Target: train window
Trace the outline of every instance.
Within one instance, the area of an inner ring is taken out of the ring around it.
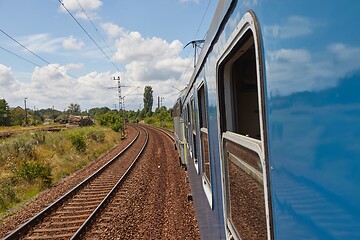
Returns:
[[[188,140],[188,125],[189,127],[188,122],[188,110],[186,105],[184,113],[184,118],[185,132],[185,136],[187,142]]]
[[[203,83],[198,90],[199,115],[200,136],[201,144],[201,160],[202,160],[201,164],[203,176],[203,184],[205,192],[211,207],[212,207],[211,183],[211,168],[209,151],[208,132],[208,125],[206,107],[206,101],[205,88]]]
[[[266,214],[264,197],[263,178],[260,156],[261,149],[250,141],[239,141],[236,135],[232,135],[228,132],[224,134],[224,141],[223,141],[225,152],[224,151],[225,157],[224,157],[226,169],[227,188],[226,190],[228,210],[228,223],[234,232],[243,239],[267,239]],[[249,145],[246,147],[243,145]]]
[[[219,106],[220,128],[222,139],[222,158],[224,169],[224,192],[226,221],[227,229],[234,239],[267,239],[270,231],[269,207],[266,203],[268,198],[266,174],[267,164],[265,160],[264,135],[261,127],[265,125],[262,111],[263,99],[263,80],[260,45],[258,28],[255,16],[252,12],[247,12],[230,38],[218,63],[218,78],[217,82]]]
[[[198,173],[199,173],[198,164],[197,150],[196,133],[196,124],[195,115],[194,104],[194,100],[192,97],[191,102],[191,111],[192,123],[194,127],[193,126],[192,137],[193,149],[194,161],[194,165],[197,172]]]
[[[245,34],[243,41],[243,48],[239,49],[237,54],[223,67],[224,74],[223,78],[224,84],[221,88],[224,96],[222,99],[224,117],[221,122],[223,131],[229,131],[260,140],[259,104],[258,101],[257,75],[256,70],[255,49],[253,36],[250,31]]]
[[[190,103],[187,103],[187,144],[189,151],[191,159],[193,157],[192,146],[191,148],[192,143],[191,132],[192,132],[191,117],[191,113],[190,115],[191,110],[190,107]]]

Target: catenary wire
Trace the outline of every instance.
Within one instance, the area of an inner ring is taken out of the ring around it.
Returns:
[[[58,0],[58,1],[69,14],[73,19],[87,35],[92,41],[99,49],[103,54],[116,69],[120,72],[121,72],[120,70],[114,63],[107,55],[103,50],[96,42],[86,30],[75,17],[69,10],[61,0]]]
[[[38,67],[42,67],[41,66],[21,56],[11,51],[0,46],[0,50],[1,49],[4,51],[8,52],[8,53],[13,55],[25,61]]]
[[[113,53],[111,54],[115,54],[115,53],[111,47],[109,45],[102,35],[98,30],[97,28],[87,13],[78,0],[76,0],[76,1],[88,19],[96,31],[97,33],[106,45],[108,49],[111,49],[109,50]]]
[[[205,17],[208,11],[210,5],[212,1],[213,0],[209,0],[208,4],[204,13],[201,20],[198,28],[194,37],[194,39],[196,39],[202,25]],[[189,63],[186,69],[181,75],[179,79],[180,79],[180,83],[181,82],[184,76],[185,76],[189,69],[191,64],[192,64],[192,61],[189,61]],[[190,54],[190,50],[188,50],[187,57],[185,58],[188,58]],[[206,33],[203,38],[204,39],[207,33]]]
[[[195,40],[199,32],[205,17],[209,8],[210,4],[212,1],[213,0],[209,0],[207,7],[203,15],[200,23],[194,38]],[[203,38],[205,38],[206,34],[205,35]]]
[[[0,50],[1,49],[6,52],[19,58],[31,64],[40,68],[44,67],[40,65],[17,54],[5,48],[0,46]],[[72,75],[69,74],[65,72],[61,69],[54,66],[55,65],[50,64],[50,66],[57,69],[63,73],[64,74],[69,76],[64,76],[67,77],[69,79],[73,79]],[[77,82],[80,84],[91,88],[98,89],[98,87],[94,87],[84,83],[85,82],[80,82],[79,78],[75,77],[75,78],[79,80]],[[44,69],[50,72],[51,70],[46,68]]]
[[[42,57],[35,53],[31,50],[22,44],[7,33],[4,30],[0,29],[0,33],[1,32],[13,41],[26,50],[44,62],[56,69],[69,76],[73,78],[79,78],[69,73],[64,72],[62,69],[53,65],[48,61]],[[27,61],[26,59],[25,61]]]

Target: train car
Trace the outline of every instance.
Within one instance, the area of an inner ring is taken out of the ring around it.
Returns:
[[[180,96],[181,116],[184,122],[185,154],[189,178],[200,231],[201,239],[360,239],[360,93],[360,13],[360,1],[335,1],[224,0],[219,3],[187,88]]]

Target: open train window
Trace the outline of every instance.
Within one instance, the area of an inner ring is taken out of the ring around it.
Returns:
[[[218,92],[220,127],[222,142],[222,154],[224,181],[224,191],[226,223],[228,233],[235,239],[267,239],[270,232],[269,210],[266,171],[268,164],[265,160],[265,138],[263,128],[265,122],[263,110],[264,100],[263,92],[264,87],[263,72],[258,25],[254,13],[248,12],[244,16],[226,44],[224,51],[218,62],[217,68],[218,76],[217,82]]]
[[[200,134],[201,146],[201,166],[203,176],[202,177],[203,184],[204,190],[211,208],[212,208],[212,201],[211,178],[211,167],[209,151],[208,129],[207,108],[206,102],[205,87],[203,83],[198,89],[199,119]]]

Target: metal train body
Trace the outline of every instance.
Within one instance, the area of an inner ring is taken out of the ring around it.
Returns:
[[[186,164],[200,231],[201,239],[360,239],[360,20],[360,1],[302,1],[256,0],[236,1],[220,1],[188,86],[181,94],[174,108],[175,134],[182,164]]]

